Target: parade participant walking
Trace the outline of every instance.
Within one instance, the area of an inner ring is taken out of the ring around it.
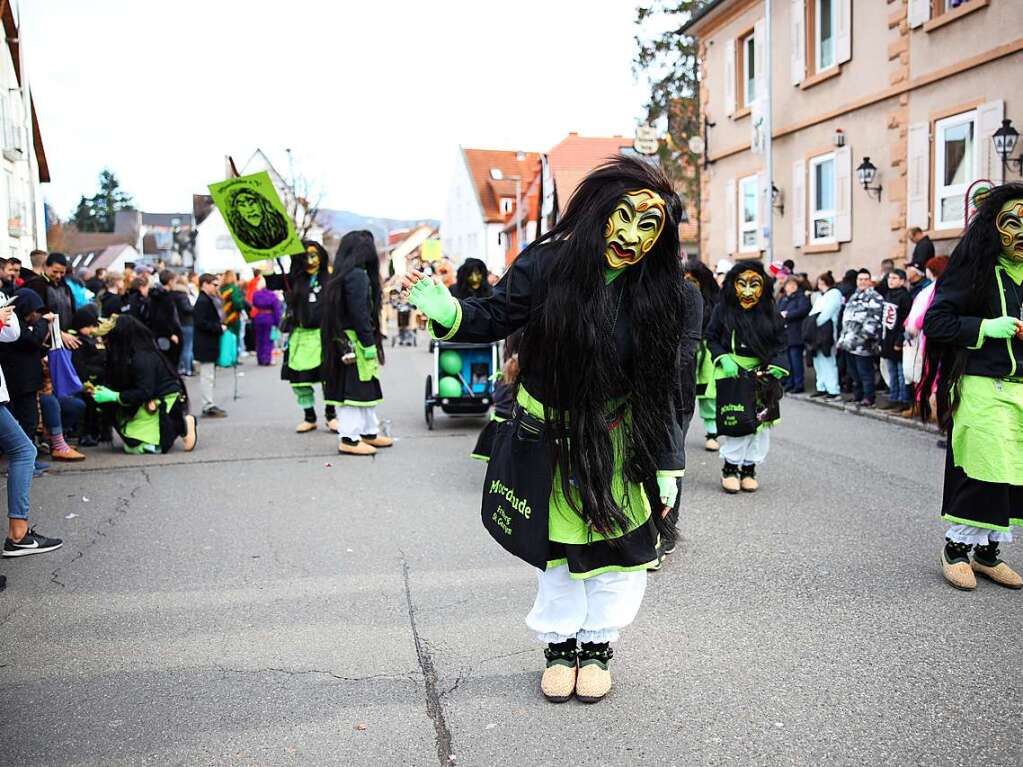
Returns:
[[[559,223],[518,256],[488,299],[456,300],[439,284],[414,271],[403,280],[412,302],[431,319],[431,331],[438,339],[488,343],[498,340],[524,326],[515,417],[499,427],[484,489],[484,522],[494,539],[538,569],[538,594],[525,622],[547,646],[541,690],[550,701],[562,702],[574,694],[583,702],[600,701],[611,689],[611,644],[636,616],[646,587],[647,568],[657,562],[657,536],[674,537],[663,518],[673,507],[684,466],[682,438],[672,409],[678,386],[678,358],[683,325],[682,279],[677,228],[682,207],[661,169],[633,158],[619,157],[592,171],[575,190]]]
[[[342,239],[335,258],[333,272],[324,295],[322,327],[324,388],[326,401],[338,407],[339,453],[353,455],[372,455],[380,448],[392,447],[393,439],[380,433],[376,409],[383,399],[379,378],[380,332],[381,301],[380,264],[372,234],[364,229],[346,234]]]
[[[124,315],[96,331],[105,338],[106,360],[105,385],[92,388],[92,397],[98,405],[115,405],[114,425],[124,444],[124,451],[130,454],[167,453],[180,436],[186,452],[194,449],[196,442],[196,418],[187,413],[187,393],[175,367],[159,349],[151,331],[131,315]]]
[[[948,434],[941,518],[949,524],[940,558],[944,577],[955,588],[972,591],[976,586],[976,574],[1013,589],[1023,588],[1022,578],[999,557],[999,545],[1013,540],[1013,527],[1023,525],[1023,381],[1020,368],[1023,358],[1023,183],[996,187],[982,200],[937,284],[933,302],[923,322],[927,340],[927,366],[922,386],[921,409],[925,420],[931,409],[925,395],[936,381],[939,420]]]
[[[719,454],[722,460],[722,487],[727,493],[756,492],[759,487],[755,468],[766,459],[770,444],[770,429],[778,418],[777,403],[781,396],[780,379],[788,375],[784,324],[776,310],[768,275],[760,261],[739,262],[727,273],[722,290],[722,300],[716,308],[708,329],[708,345],[716,363],[717,409],[721,446]],[[725,435],[723,425],[733,431],[732,435]],[[725,396],[724,389],[729,389],[731,396]]]
[[[322,359],[322,347],[320,329],[322,318],[322,291],[329,277],[328,256],[322,245],[314,240],[303,240],[304,252],[292,256],[288,275],[278,274],[265,275],[266,289],[284,292],[287,306],[285,327],[289,333],[280,378],[289,382],[305,417],[295,428],[296,433],[305,433],[317,429],[314,386],[323,382]],[[325,404],[326,425],[330,431],[337,431],[336,409],[333,405]]]
[[[476,258],[468,258],[457,270],[455,285],[451,289],[451,295],[458,299],[477,298],[485,298],[492,294],[493,288],[487,280],[488,270],[485,262]]]
[[[813,363],[816,380],[816,391],[811,398],[826,397],[830,399],[840,399],[839,373],[837,359],[836,340],[838,321],[844,301],[841,291],[837,287],[833,276],[829,270],[818,277],[817,287],[820,294],[809,314],[813,324],[804,323],[804,342],[808,351],[813,354]]]
[[[860,269],[856,277],[856,292],[849,297],[843,311],[842,326],[839,345],[847,354],[850,376],[853,382],[854,402],[863,407],[874,407],[876,394],[875,361],[878,354],[882,330],[884,299],[874,288],[869,269]]]
[[[215,392],[216,365],[220,352],[220,338],[225,329],[217,302],[219,298],[219,277],[209,273],[199,276],[200,293],[195,304],[194,318],[194,358],[199,363],[202,404],[202,415],[206,417],[224,417],[228,414],[215,404]]]
[[[714,360],[707,346],[706,333],[713,312],[720,300],[720,287],[715,276],[701,260],[691,258],[684,263],[683,268],[686,279],[696,284],[700,291],[703,300],[702,319],[702,340],[698,351],[696,363],[697,367],[696,390],[698,412],[705,429],[705,449],[712,452],[719,450],[720,445],[717,439],[716,412],[716,389],[714,381]]]

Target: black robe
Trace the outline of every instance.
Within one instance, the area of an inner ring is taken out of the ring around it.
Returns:
[[[367,272],[362,268],[355,268],[335,279],[341,279],[342,299],[340,310],[340,327],[343,331],[354,330],[359,343],[365,347],[378,347],[379,312],[374,309],[375,303],[371,294],[372,286]],[[374,377],[366,381],[360,380],[357,364],[341,365],[341,370],[324,370],[324,392],[326,401],[331,404],[368,407],[379,403],[383,397],[379,378]],[[339,339],[329,339],[323,338],[324,349],[327,343],[337,343]]]

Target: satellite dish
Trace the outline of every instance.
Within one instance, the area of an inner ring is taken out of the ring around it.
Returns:
[[[702,155],[705,149],[705,144],[704,139],[700,136],[694,136],[688,139],[688,147],[691,152],[696,155]]]

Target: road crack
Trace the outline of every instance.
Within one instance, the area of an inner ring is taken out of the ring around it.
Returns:
[[[438,679],[429,648],[419,633],[415,616],[416,609],[414,605],[411,593],[408,563],[402,552],[402,572],[411,630],[420,670],[424,678],[427,714],[434,726],[436,747],[439,764],[443,767],[450,767],[452,752],[452,737],[445,719],[441,697],[457,687],[461,680],[461,675],[453,687],[444,693],[438,693]]]

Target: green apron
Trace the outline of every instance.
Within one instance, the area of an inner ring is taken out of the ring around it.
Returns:
[[[322,364],[322,348],[320,330],[316,328],[305,328],[297,327],[291,333],[288,340],[288,368],[299,372],[316,369]]]
[[[159,446],[161,442],[160,435],[160,410],[153,413],[148,412],[144,406],[139,406],[136,411],[134,416],[129,419],[120,414],[127,411],[121,410],[118,418],[120,425],[119,430],[122,436],[146,444]],[[172,408],[180,395],[175,392],[162,397],[162,407],[166,413]]]
[[[960,380],[960,400],[953,419],[952,446],[954,461],[970,478],[987,482],[1023,486],[1023,452],[1017,448],[1023,443],[1023,382],[981,376],[965,375]]]

